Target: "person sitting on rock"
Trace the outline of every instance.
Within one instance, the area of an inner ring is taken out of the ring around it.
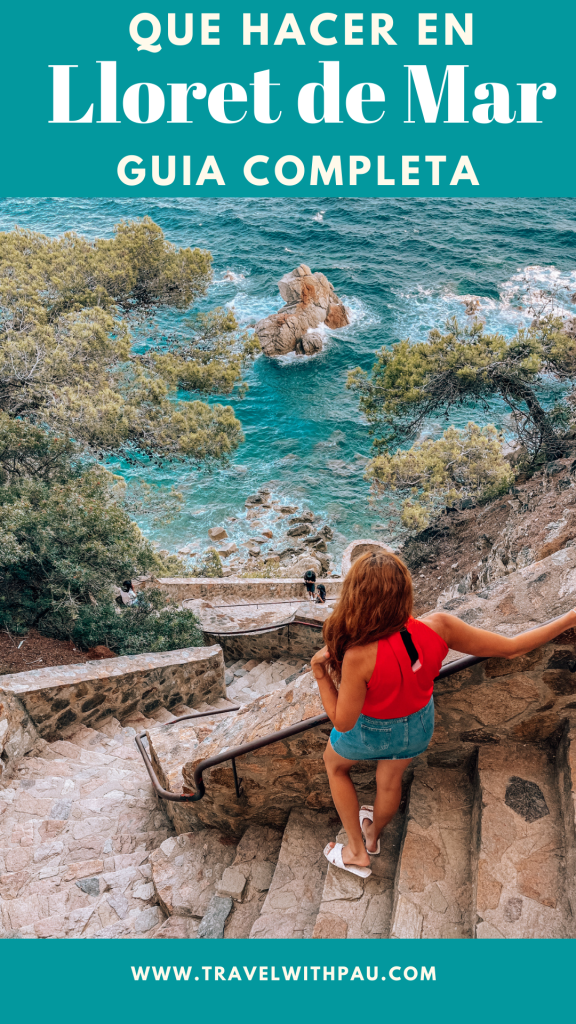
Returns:
[[[316,576],[315,572],[311,568],[304,573],[304,580],[306,588],[307,594],[307,600],[313,601],[314,599]]]
[[[318,584],[317,589],[316,603],[322,604],[326,604],[326,587],[322,584]]]
[[[353,563],[344,580],[339,601],[322,628],[326,645],[310,660],[325,711],[334,725],[324,755],[333,800],[347,835],[347,844],[329,843],[323,852],[331,864],[365,878],[371,874],[369,858],[380,853],[380,833],[393,817],[400,805],[403,773],[412,759],[426,751],[434,731],[433,685],[449,649],[483,658],[516,658],[543,645],[576,624],[576,608],[552,622],[510,638],[472,626],[443,611],[433,611],[416,620],[412,615],[413,599],[412,580],[407,566],[393,552],[366,552]],[[376,760],[376,796],[373,805],[360,807],[349,772],[358,761]]]

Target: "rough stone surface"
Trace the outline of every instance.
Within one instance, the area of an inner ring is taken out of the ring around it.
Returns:
[[[185,702],[193,706],[225,696],[223,654],[218,647],[204,647],[152,654],[115,658],[82,664],[34,670],[1,677],[0,700],[4,708],[14,696],[22,703],[40,736],[50,741],[62,735],[65,730],[83,725],[94,725],[112,716],[123,720],[134,711],[148,715],[161,707],[172,708]],[[0,723],[5,714],[0,710]]]
[[[296,809],[291,812],[283,837],[275,872],[260,915],[254,923],[250,933],[250,938],[308,938],[312,936],[321,898],[328,863],[323,854],[324,847],[334,836],[336,818],[333,811],[313,811],[306,809]]]
[[[0,783],[0,937],[17,932],[23,938],[147,937],[164,919],[150,886],[150,852],[170,834],[171,827],[155,797],[146,772],[133,742],[134,730],[115,725],[112,736],[83,727],[65,741],[44,744],[38,756],[28,755],[16,763],[13,778]]]
[[[27,753],[41,748],[42,742],[34,725],[31,721],[28,713],[22,702],[13,694],[0,689],[0,779],[6,776],[16,762]],[[8,677],[3,675],[2,680]]]
[[[274,874],[283,834],[278,830],[254,826],[250,826],[243,835],[237,847],[232,869],[247,880],[242,893],[242,902],[235,901],[232,911],[226,923],[225,938],[244,938],[249,937],[252,926],[260,914]]]
[[[392,937],[453,938],[472,938],[473,893],[472,888],[473,817],[474,789],[470,777],[470,766],[466,764],[454,768],[427,767],[420,758],[416,765],[408,802],[406,830],[397,874],[396,897],[391,930]],[[415,934],[408,935],[411,921]]]
[[[526,822],[531,823],[549,814],[549,810],[542,792],[538,785],[531,781],[512,776],[506,789],[505,798],[505,804],[522,817]]]
[[[167,840],[151,855],[152,877],[159,903],[167,916],[193,916],[201,919],[205,914],[225,870],[234,861],[236,850],[235,844],[223,842],[221,836],[215,829],[206,829],[193,834],[183,834]]]
[[[213,527],[208,529],[208,534],[212,540],[218,541],[226,539],[228,536],[226,529],[222,527]]]
[[[351,542],[344,551],[342,557],[341,574],[343,578],[350,569],[356,559],[367,552],[377,552],[382,551],[391,552],[392,549],[380,541],[367,539],[360,539]]]
[[[478,885],[477,911],[483,922],[507,938],[530,938],[569,937],[573,931],[573,919],[564,886],[564,838],[559,797],[554,768],[545,750],[523,745],[507,744],[480,748],[478,768],[482,799],[479,861],[482,883]],[[514,777],[530,783],[538,790],[537,804],[540,809],[543,800],[550,813],[532,817],[524,800],[518,812],[510,807],[506,799],[507,791]],[[479,932],[481,937],[488,937],[485,928]]]
[[[198,930],[197,937],[203,939],[220,939],[224,937],[224,928],[226,920],[232,909],[233,903],[232,899],[228,897],[213,896],[207,909],[206,913],[199,926]]]
[[[283,355],[292,351],[313,352],[322,347],[322,338],[313,330],[325,322],[331,329],[346,326],[349,322],[345,307],[340,303],[331,284],[323,274],[311,272],[310,268],[302,264],[293,271],[282,278],[279,283],[280,293],[286,304],[279,312],[263,319],[256,324],[255,331],[265,354],[269,356]]]
[[[246,884],[246,877],[240,870],[230,867],[225,869],[221,879],[217,886],[217,890],[219,895],[233,898],[235,900],[241,901]]]

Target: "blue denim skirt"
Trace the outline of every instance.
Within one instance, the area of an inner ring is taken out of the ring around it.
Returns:
[[[330,742],[334,751],[342,757],[351,760],[391,760],[412,758],[424,752],[431,741],[434,729],[434,701],[432,696],[429,703],[422,709],[407,717],[384,720],[368,717],[361,714],[355,726],[349,731],[342,733],[333,728],[330,735]]]

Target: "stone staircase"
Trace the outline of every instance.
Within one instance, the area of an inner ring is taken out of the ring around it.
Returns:
[[[227,697],[237,703],[245,704],[264,694],[272,692],[285,684],[289,684],[301,674],[306,662],[299,658],[269,660],[243,659],[232,662],[226,662],[225,680],[227,688]]]
[[[153,791],[134,739],[136,733],[192,712],[231,706],[229,701],[217,699],[210,705],[204,702],[193,709],[181,703],[171,712],[161,705],[149,717],[134,711],[121,722],[111,716],[96,729],[82,725],[67,730],[63,738],[50,743],[40,739],[34,754],[18,761],[11,776],[0,781],[0,938],[138,938],[170,936],[173,921],[165,928],[165,913],[152,881],[151,854],[165,841],[176,843],[173,826]]]
[[[187,936],[271,938],[521,938],[575,937],[573,910],[574,823],[576,736],[570,724],[548,744],[487,744],[463,756],[426,755],[415,760],[399,813],[383,833],[380,856],[371,859],[372,875],[366,880],[328,865],[321,851],[329,840],[347,841],[334,811],[294,808],[283,831],[250,825],[239,841],[198,825],[198,832],[167,839],[151,857],[152,877],[161,906],[171,917],[164,927]]]
[[[383,832],[381,856],[372,858],[372,875],[365,880],[328,865],[321,851],[329,840],[347,841],[334,809],[295,806],[283,829],[249,823],[240,838],[197,823],[179,836],[153,792],[133,738],[145,729],[153,735],[175,716],[231,706],[283,687],[302,671],[303,661],[237,661],[226,666],[227,698],[194,707],[156,708],[148,717],[136,710],[121,722],[111,717],[95,729],[81,725],[54,742],[41,741],[35,756],[24,757],[0,789],[0,885],[1,935],[14,937],[437,938],[574,937],[576,842],[576,733],[569,716],[547,743],[485,742],[450,753],[435,751],[414,760],[399,813]]]

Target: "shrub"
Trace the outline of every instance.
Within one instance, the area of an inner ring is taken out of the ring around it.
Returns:
[[[181,649],[203,645],[204,639],[199,620],[192,611],[180,608],[168,602],[160,591],[151,589],[139,593],[137,604],[120,608],[114,602],[95,606],[87,605],[81,606],[68,634],[77,646],[87,649],[103,643],[119,656]],[[57,617],[53,616],[49,624],[55,634],[61,636],[71,627],[68,622],[63,621],[58,629]]]

